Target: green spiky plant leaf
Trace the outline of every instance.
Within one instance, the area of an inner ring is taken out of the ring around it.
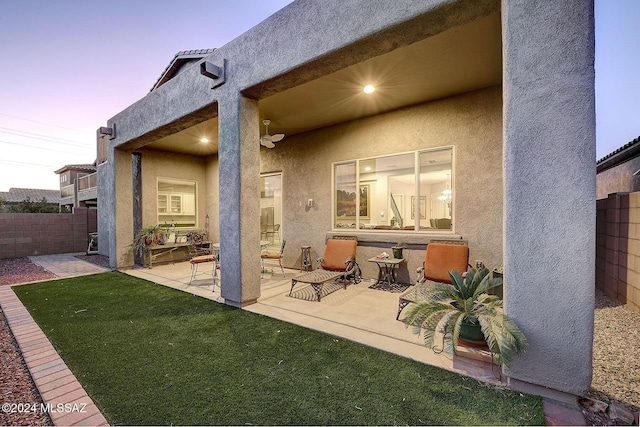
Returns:
[[[418,302],[410,308],[406,320],[407,325],[411,325],[416,334],[423,333],[426,347],[433,348],[437,334],[446,332],[444,340],[445,350],[456,354],[462,323],[479,324],[488,346],[498,364],[510,367],[514,354],[525,352],[528,345],[526,337],[514,322],[503,313],[503,301],[496,296],[487,292],[502,285],[502,279],[490,277],[488,268],[477,269],[471,268],[464,277],[455,270],[450,271],[451,284],[439,283],[434,282],[425,299]]]

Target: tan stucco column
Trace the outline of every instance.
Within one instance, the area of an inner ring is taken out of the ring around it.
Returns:
[[[108,208],[113,210],[113,215],[110,219],[113,223],[109,230],[113,230],[109,237],[109,248],[110,264],[114,267],[129,267],[133,266],[133,251],[131,247],[134,238],[133,231],[132,175],[132,158],[130,152],[113,149],[113,158],[109,158],[109,164],[113,169],[112,175],[114,179],[112,183],[114,197],[111,199],[114,204]]]
[[[237,93],[219,100],[219,218],[220,244],[221,280],[222,287],[221,295],[229,305],[242,306],[254,303],[260,295],[260,281],[259,210],[260,204],[259,181],[260,166],[259,149],[259,114],[257,101],[246,98]]]
[[[529,0],[502,0],[503,23],[504,213],[505,309],[527,336],[530,346],[526,354],[517,358],[508,373],[513,380],[512,387],[519,388],[541,385],[565,392],[579,394],[585,391],[591,383],[595,273],[595,175],[594,30],[593,2],[589,0],[557,0],[549,2],[533,2]],[[530,390],[544,395],[544,388]]]

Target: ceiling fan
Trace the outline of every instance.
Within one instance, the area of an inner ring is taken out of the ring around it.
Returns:
[[[266,119],[262,121],[265,126],[265,134],[260,139],[260,144],[268,148],[274,148],[275,146],[274,142],[281,141],[285,136],[285,134],[279,133],[280,134],[269,135],[268,128],[270,124],[270,120]]]

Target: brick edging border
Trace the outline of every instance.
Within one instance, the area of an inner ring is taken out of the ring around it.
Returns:
[[[0,286],[0,304],[8,325],[19,347],[31,376],[39,392],[53,422],[57,426],[79,426],[83,425],[100,426],[109,426],[108,422],[69,369],[50,342],[13,291],[10,286]]]

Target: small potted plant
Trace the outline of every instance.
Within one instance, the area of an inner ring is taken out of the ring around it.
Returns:
[[[207,236],[205,232],[200,230],[194,230],[187,233],[186,232],[187,242],[194,245],[199,245],[206,241],[207,240]]]
[[[436,332],[444,333],[444,348],[456,355],[459,342],[475,344],[483,339],[499,365],[510,366],[514,354],[525,352],[528,345],[526,337],[514,322],[503,313],[503,301],[495,295],[490,295],[488,291],[502,285],[502,278],[492,278],[487,268],[478,270],[471,268],[464,279],[455,269],[449,273],[453,284],[437,283],[427,291],[427,298],[418,302],[410,309],[406,321],[407,325],[412,325],[416,334],[423,333],[426,347],[433,348]]]
[[[397,259],[403,259],[403,249],[407,248],[406,244],[402,242],[398,242],[396,245],[391,248],[393,252],[393,257]]]
[[[134,239],[133,245],[135,252],[141,256],[144,256],[145,251],[146,247],[158,244],[159,238],[159,232],[160,230],[158,226],[155,225],[153,226],[142,227]]]

